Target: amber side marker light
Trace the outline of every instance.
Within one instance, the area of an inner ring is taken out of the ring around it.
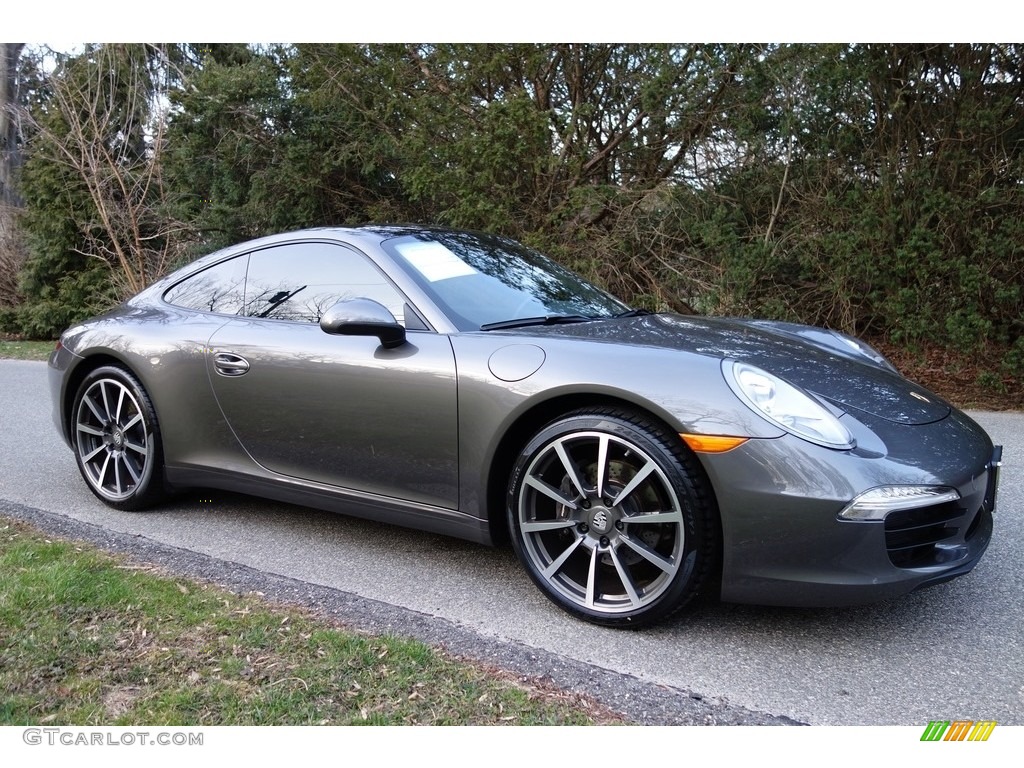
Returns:
[[[707,453],[723,453],[731,450],[746,442],[749,438],[743,437],[721,436],[690,434],[680,433],[680,436],[690,449],[696,452]]]

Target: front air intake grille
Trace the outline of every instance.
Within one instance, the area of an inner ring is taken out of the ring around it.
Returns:
[[[915,568],[939,564],[946,559],[946,550],[936,546],[956,537],[974,516],[967,516],[967,511],[955,501],[921,508],[894,511],[887,515],[885,521],[886,546],[890,560],[895,566],[903,568]]]

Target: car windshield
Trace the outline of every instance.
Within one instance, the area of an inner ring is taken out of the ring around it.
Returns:
[[[403,265],[459,329],[465,331],[551,322],[609,318],[629,311],[629,307],[543,255],[512,240],[481,234],[430,231],[391,238],[381,243],[385,250]]]

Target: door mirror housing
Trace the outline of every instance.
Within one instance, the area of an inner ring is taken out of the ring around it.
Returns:
[[[406,330],[383,304],[367,298],[356,298],[339,301],[333,305],[322,315],[319,326],[326,333],[335,335],[376,336],[384,348],[394,348],[406,343]]]

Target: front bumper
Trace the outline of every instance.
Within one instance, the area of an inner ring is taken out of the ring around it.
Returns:
[[[47,374],[47,383],[50,395],[51,415],[54,424],[65,443],[71,448],[70,424],[67,419],[68,414],[65,410],[67,399],[67,389],[69,382],[69,372],[82,359],[62,345],[58,345],[49,356]]]
[[[788,435],[774,440],[751,440],[729,453],[701,456],[718,497],[723,537],[722,601],[774,605],[816,607],[864,604],[901,595],[966,574],[979,562],[992,536],[999,453],[982,429],[956,410],[944,420],[928,425],[906,426],[864,416],[859,420],[843,417],[858,438],[858,447],[845,452],[818,447]],[[842,520],[837,515],[858,494],[883,485],[938,485],[957,490],[961,499],[929,507],[889,512],[884,521]]]

